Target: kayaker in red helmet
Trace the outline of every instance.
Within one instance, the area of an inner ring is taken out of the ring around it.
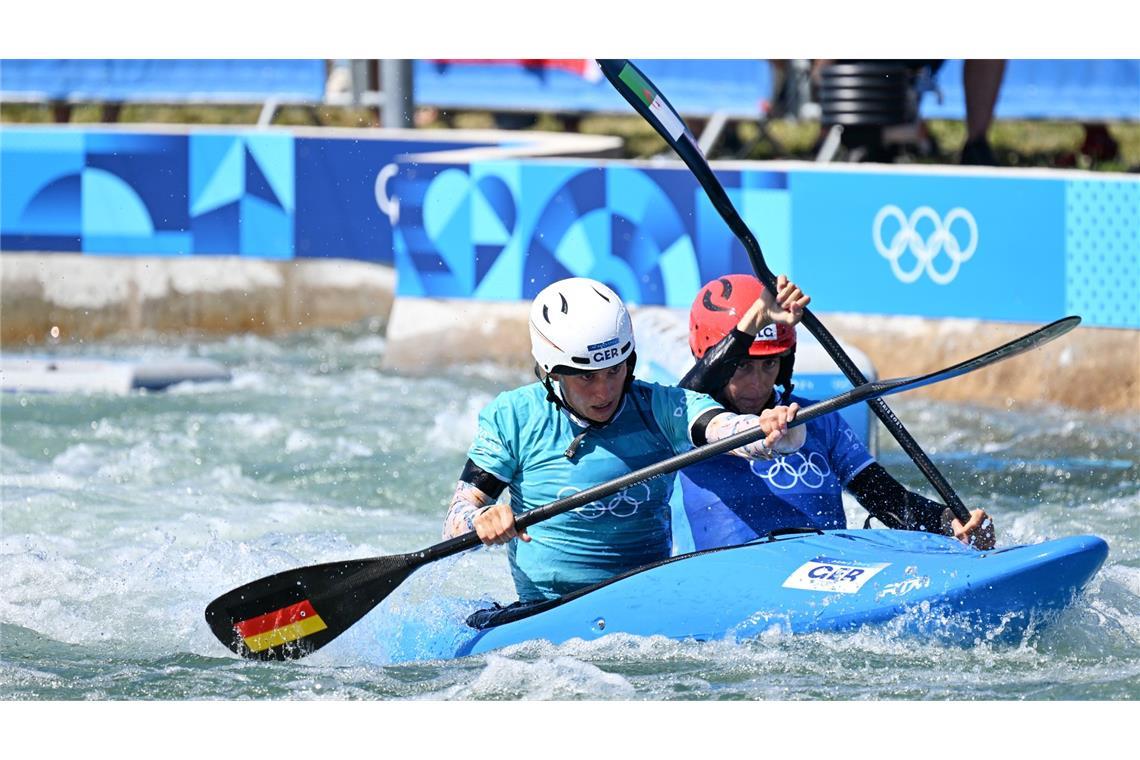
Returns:
[[[729,413],[706,394],[633,380],[636,355],[631,319],[621,298],[604,283],[585,278],[571,278],[551,284],[534,298],[529,321],[532,353],[539,382],[502,393],[481,412],[476,435],[445,521],[445,539],[474,530],[485,545],[509,543],[509,563],[521,603],[547,601],[624,572],[669,557],[671,546],[669,501],[674,480],[655,478],[627,488],[617,494],[534,525],[524,532],[515,531],[515,515],[621,476],[707,442],[716,441],[759,424],[767,438],[731,452],[744,461],[772,458],[774,452],[794,452],[803,441],[802,427],[787,428],[799,407],[775,406],[759,415]],[[494,503],[509,487],[510,503]]]
[[[681,499],[692,531],[695,550],[745,542],[776,529],[788,527],[847,528],[841,493],[848,490],[869,513],[888,527],[952,535],[985,550],[994,546],[993,523],[982,509],[974,510],[964,527],[945,506],[907,489],[878,464],[838,413],[807,422],[806,444],[795,452],[758,463],[718,456],[681,470],[675,499]],[[707,393],[729,410],[741,414],[758,414],[777,405],[812,403],[792,395],[796,340],[795,326],[810,299],[781,274],[774,298],[753,275],[736,274],[714,279],[701,288],[691,306],[689,343],[697,363],[680,383],[682,387]]]

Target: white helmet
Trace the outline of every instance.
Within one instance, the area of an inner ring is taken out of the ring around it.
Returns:
[[[626,361],[635,349],[631,319],[625,305],[614,291],[600,282],[586,278],[568,278],[549,285],[536,296],[531,307],[529,324],[532,353],[543,373],[576,374],[610,367]]]

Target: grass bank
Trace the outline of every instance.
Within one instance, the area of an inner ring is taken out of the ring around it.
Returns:
[[[1087,134],[1083,125],[1072,122],[1030,121],[996,121],[990,132],[990,142],[1002,166],[1076,168],[1109,172],[1140,172],[1140,123],[1116,122],[1106,124],[1108,133],[1117,145],[1117,155],[1110,159],[1090,157],[1080,150]],[[725,139],[713,150],[713,158],[732,156],[758,160],[777,159],[814,160],[820,135],[819,122],[774,120],[761,129],[756,122],[734,122],[726,130]],[[260,106],[126,104],[113,113],[100,104],[78,104],[65,117],[72,123],[98,123],[107,119],[121,123],[152,123],[254,125],[260,112]],[[627,157],[649,157],[665,150],[665,144],[638,115],[583,115],[579,117],[541,112],[532,120],[512,114],[514,123],[524,122],[524,128],[551,131],[577,130],[585,133],[619,135],[625,140]],[[376,110],[360,108],[290,106],[276,111],[274,125],[349,127],[372,127],[378,125]],[[966,134],[961,121],[930,121],[925,124],[935,148],[928,154],[906,154],[898,160],[916,163],[955,163]],[[423,108],[417,115],[417,125],[431,129],[496,127],[496,116],[488,112],[443,112]],[[0,109],[0,123],[53,123],[62,116],[50,104],[4,104]]]

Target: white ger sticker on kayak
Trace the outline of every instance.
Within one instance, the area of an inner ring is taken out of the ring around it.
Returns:
[[[857,593],[869,579],[891,563],[860,563],[847,560],[843,561],[820,557],[799,566],[784,582],[782,587],[818,591],[849,593]]]

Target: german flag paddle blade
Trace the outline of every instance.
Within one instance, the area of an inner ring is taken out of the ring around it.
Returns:
[[[260,660],[289,660],[304,657],[333,640],[372,609],[421,564],[419,557],[411,554],[329,563],[290,570],[254,581],[222,595],[206,607],[205,618],[214,635],[227,647],[244,658]]]

